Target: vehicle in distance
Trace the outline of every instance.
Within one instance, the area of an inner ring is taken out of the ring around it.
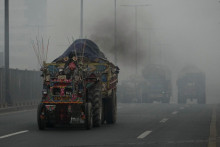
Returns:
[[[171,74],[170,70],[166,67],[161,65],[153,64],[149,64],[151,65],[146,66],[143,71],[143,75],[144,79],[140,86],[142,93],[142,102],[145,103],[151,103],[155,101],[164,103],[168,103],[170,102],[171,92]]]
[[[205,74],[195,67],[189,66],[191,67],[186,67],[182,70],[180,75],[177,81],[178,93],[178,103],[184,103],[184,105],[187,101],[187,100],[191,101],[195,100],[200,104],[205,104],[206,102],[206,89]]]

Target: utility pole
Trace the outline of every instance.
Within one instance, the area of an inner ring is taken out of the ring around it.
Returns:
[[[8,105],[12,104],[11,103],[11,101],[9,91],[9,0],[5,0],[5,79],[4,77],[5,83],[5,99]]]
[[[84,38],[83,37],[83,0],[81,0],[81,11],[80,16],[81,14],[80,19],[80,39]]]
[[[114,17],[115,21],[114,19],[114,42],[115,56],[115,60],[114,58],[115,62],[115,65],[117,65],[117,25],[116,21],[117,21],[116,17],[116,13],[117,9],[116,11],[117,5],[117,1],[115,0],[114,4],[115,8]]]
[[[135,57],[136,55],[135,59],[136,65],[136,76],[138,73],[138,52],[137,37],[137,29],[138,31],[137,26],[137,10],[139,7],[143,7],[150,6],[148,4],[144,4],[142,5],[122,5],[120,6],[133,7],[135,10],[135,44],[136,52]]]
[[[135,41],[136,55],[136,76],[138,73],[138,52],[137,39],[137,30],[138,32],[137,27],[137,6],[133,7],[135,8],[135,32],[136,30],[135,37]]]
[[[137,37],[137,9],[140,7],[145,7],[149,5],[145,4],[143,5],[122,5],[120,6],[133,7],[135,10],[135,44],[136,52],[135,57],[136,67],[135,71],[136,69],[135,74],[136,72],[135,84],[136,100],[140,99],[141,104],[142,102],[142,97],[138,98],[139,93],[141,95],[137,89],[138,85],[137,77],[138,73],[138,52]]]

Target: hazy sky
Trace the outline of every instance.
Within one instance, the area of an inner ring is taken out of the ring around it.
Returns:
[[[134,45],[134,19],[135,14],[134,8],[120,6],[126,4],[132,5],[139,4],[149,4],[149,6],[138,8],[137,17],[139,49],[145,53],[145,59],[139,62],[140,65],[146,65],[149,61],[148,50],[151,49],[151,62],[156,63],[162,63],[167,65],[172,71],[173,82],[174,84],[180,70],[186,65],[192,64],[198,67],[206,73],[207,83],[207,94],[210,98],[210,102],[216,100],[220,101],[218,98],[219,94],[218,93],[220,85],[219,74],[220,76],[220,62],[219,58],[220,52],[220,3],[216,0],[151,0],[147,1],[141,0],[117,0],[117,16],[118,28],[123,29],[123,25],[127,29],[126,32],[131,32],[132,35],[130,40]],[[68,45],[67,36],[71,36],[78,37],[80,28],[80,18],[80,1],[68,0],[58,1],[60,0],[48,0],[48,23],[55,26],[49,29],[48,34],[50,34],[54,40],[51,46],[50,53],[50,60],[62,53],[67,45]],[[89,37],[97,31],[92,30],[98,26],[105,28],[106,22],[110,25],[114,25],[114,0],[84,0],[84,35]],[[123,62],[123,67],[121,67],[121,79],[124,77],[129,77],[127,73],[135,74],[135,66],[125,66]],[[110,30],[102,31],[107,37]],[[108,53],[108,57],[113,61],[113,55]],[[132,61],[124,61],[130,63],[135,62],[133,57]],[[139,74],[141,74],[141,66],[139,66]]]
[[[220,39],[220,3],[216,0],[117,0],[117,24],[119,41],[131,55],[130,56],[120,53],[118,66],[121,67],[120,80],[123,80],[135,73],[135,59],[132,55],[135,50],[135,46],[134,42],[135,36],[135,13],[134,8],[121,6],[127,4],[131,5],[140,4],[149,4],[149,6],[138,8],[137,15],[138,41],[138,48],[140,57],[138,60],[140,76],[142,67],[150,62],[149,57],[152,63],[163,64],[167,65],[171,70],[174,84],[180,70],[186,65],[192,64],[196,66],[206,73],[208,102],[220,101],[220,95],[218,91],[220,91]],[[69,44],[67,38],[72,36],[78,39],[80,32],[80,0],[48,0],[47,19],[48,28],[47,35],[51,37],[49,52],[49,61],[51,61],[65,51]],[[97,43],[111,61],[115,58],[112,53],[114,24],[114,0],[84,0],[84,37],[92,39],[96,39]],[[15,57],[11,61],[11,67],[18,68],[28,67],[30,69],[37,69],[37,59],[35,59],[33,50],[28,50],[29,55],[11,55]],[[1,4],[4,2],[1,0]],[[24,60],[18,60],[22,58]]]

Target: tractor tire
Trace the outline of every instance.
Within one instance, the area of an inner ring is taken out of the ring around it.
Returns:
[[[39,130],[44,130],[46,126],[45,119],[42,119],[41,117],[42,111],[45,111],[43,110],[44,106],[41,102],[38,106],[37,112],[37,116],[38,126]]]
[[[170,98],[166,97],[162,98],[161,102],[164,103],[169,103],[170,102]]]
[[[179,96],[178,99],[178,104],[186,104],[186,99],[181,96]]]
[[[205,96],[202,96],[197,99],[199,105],[200,104],[206,104],[206,100]]]
[[[145,95],[142,95],[142,103],[147,103],[148,102],[148,98],[147,95],[143,94]]]
[[[106,106],[107,108],[106,103],[106,99],[103,99],[102,102],[102,117],[101,124],[104,124],[106,120]]]
[[[142,97],[142,103],[152,103],[153,101],[149,96],[148,94],[144,94]]]
[[[46,123],[46,127],[49,128],[54,128],[55,126],[55,124],[53,123]]]
[[[92,104],[90,103],[86,103],[85,112],[86,118],[85,123],[85,127],[88,131],[89,130],[92,128],[93,124],[92,108]]]
[[[100,127],[102,122],[103,116],[102,112],[103,114],[102,101],[101,88],[95,88],[94,91],[92,100],[93,114],[93,126],[96,127]]]
[[[112,124],[116,123],[117,115],[116,117],[117,111],[117,101],[116,96],[116,92],[115,88],[112,92],[112,96],[111,97],[107,99],[107,104],[106,102],[107,110],[106,121],[108,124]]]

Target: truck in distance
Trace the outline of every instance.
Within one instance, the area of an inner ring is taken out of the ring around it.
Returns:
[[[164,103],[168,103],[170,102],[171,92],[171,74],[170,70],[166,67],[161,65],[153,64],[149,64],[148,67],[147,65],[143,71],[143,75],[144,79],[140,86],[142,93],[142,102],[145,103],[151,103],[155,101]]]
[[[195,100],[200,104],[205,104],[206,102],[206,89],[205,74],[195,67],[191,66],[186,66],[188,67],[184,67],[177,81],[178,93],[178,102],[179,104],[183,104],[187,103],[187,100],[191,101]]]

